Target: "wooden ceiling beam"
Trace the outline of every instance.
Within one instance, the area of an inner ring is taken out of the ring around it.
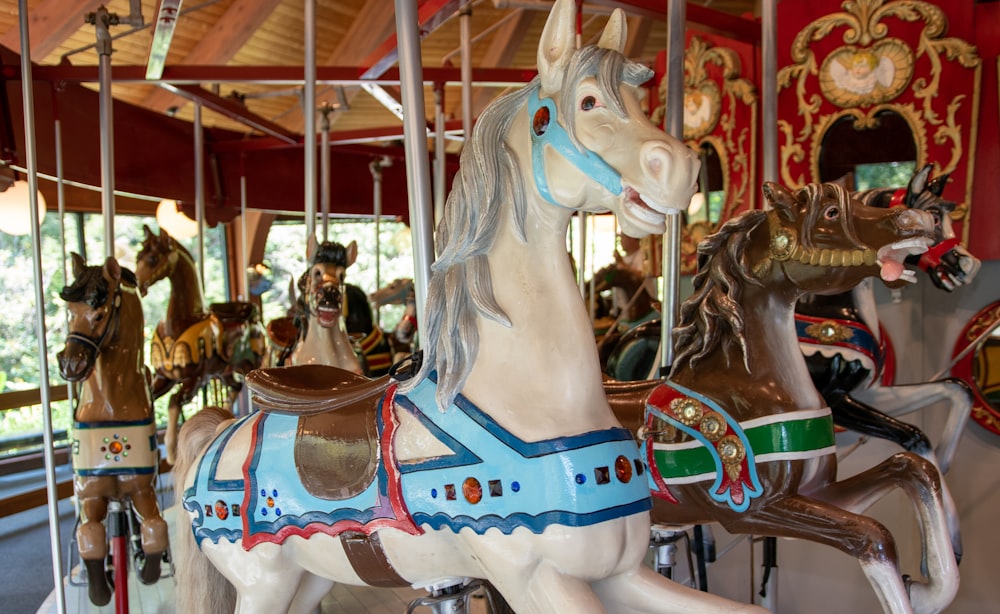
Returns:
[[[215,25],[210,36],[204,36],[180,63],[186,65],[221,65],[229,62],[249,40],[281,2],[281,0],[235,0]],[[179,100],[175,95],[157,87],[142,102],[143,107],[161,113],[178,104]]]
[[[94,11],[104,3],[100,0],[44,0],[29,10],[28,20],[32,59],[36,60],[46,57],[56,50],[64,41],[78,31],[84,23],[85,14]],[[19,53],[21,48],[19,26],[6,31],[0,39],[0,45]]]
[[[518,14],[497,29],[482,61],[482,66],[510,66],[518,50],[521,46],[531,26],[537,12],[519,9]],[[478,116],[482,109],[496,97],[498,92],[494,89],[485,89],[481,88],[473,93],[472,107],[474,115]]]

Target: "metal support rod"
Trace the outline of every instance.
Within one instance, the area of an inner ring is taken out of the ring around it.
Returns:
[[[52,87],[52,102],[54,118],[56,173],[57,205],[61,251],[61,271],[64,282],[68,283],[68,279],[66,263],[67,259],[66,247],[67,243],[65,223],[65,195],[63,177],[63,166],[61,124],[59,117],[58,104],[55,87]],[[75,390],[73,382],[66,382],[68,407],[75,407]],[[67,310],[67,324],[70,315]]]
[[[241,161],[240,191],[241,243],[241,260],[243,284],[243,300],[250,301],[251,299],[249,284],[249,257],[248,234],[247,205],[247,195],[245,170]]]
[[[663,277],[661,329],[660,375],[666,377],[672,364],[674,355],[672,341],[679,301],[680,273],[681,216],[677,211],[666,217],[666,227],[662,243],[662,263],[661,268]],[[686,3],[682,0],[669,0],[667,22],[667,59],[666,118],[666,132],[679,139],[683,139],[684,53],[685,49]]]
[[[380,245],[380,221],[382,214],[382,188],[383,168],[388,165],[388,159],[376,159],[371,162],[369,166],[373,181],[373,207],[375,242],[375,288],[381,288],[380,267],[380,256],[381,252]]]
[[[470,139],[472,128],[472,74],[471,27],[472,5],[468,4],[460,12],[461,73],[461,80],[463,123],[463,133],[467,143]]]
[[[433,181],[434,210],[433,219],[435,225],[439,221],[444,209],[447,195],[446,164],[444,97],[444,83],[436,83],[434,87],[435,117],[435,151]]]
[[[406,156],[408,201],[413,239],[414,273],[414,286],[418,321],[425,321],[424,313],[430,270],[434,252],[431,224],[432,213],[432,202],[430,193],[426,127],[426,120],[421,73],[422,61],[416,4],[415,0],[395,0],[395,12],[398,43],[402,98],[404,113],[404,148]]]
[[[778,182],[777,78],[777,46],[776,37],[777,23],[776,6],[777,0],[762,0],[762,137],[763,157],[762,180],[767,181]]]
[[[42,267],[41,244],[41,233],[38,221],[39,207],[34,115],[32,65],[31,67],[27,0],[19,0],[18,7],[21,48],[21,69],[25,142],[24,153],[28,170],[27,174],[35,300],[35,327],[38,346],[40,385],[40,395],[43,419],[43,454],[45,469],[51,555],[56,609],[59,614],[66,613],[65,593],[62,576],[62,560],[58,504],[59,500],[56,483],[52,417],[48,371],[45,314],[45,298]]]
[[[114,166],[114,140],[111,59],[112,48],[109,28],[113,23],[117,23],[117,16],[109,13],[105,7],[101,5],[96,12],[88,15],[88,20],[95,26],[97,42],[96,50],[99,57],[99,108],[102,196],[102,213],[104,225],[105,245],[105,257],[114,256],[114,217],[115,213],[114,190],[115,185]]]
[[[305,67],[303,96],[305,187],[305,212],[307,235],[307,242],[315,237],[316,199],[316,0],[305,0],[304,5],[304,25]]]
[[[587,226],[590,216],[587,212],[579,212],[578,217],[580,228],[580,238],[578,262],[578,283],[581,296],[586,296],[586,278],[587,264],[586,249],[588,237]]]
[[[202,108],[200,102],[195,102],[194,107],[193,129],[194,133],[195,197],[196,219],[198,231],[197,237],[198,269],[201,287],[203,292],[205,285],[205,250],[204,243],[205,221],[204,182],[204,135],[202,127]]]
[[[320,122],[321,130],[321,159],[320,163],[321,193],[322,239],[325,242],[329,240],[329,218],[331,211],[331,186],[330,163],[331,154],[330,147],[330,132],[331,128],[330,115],[334,110],[331,104],[325,103],[320,108],[321,118]]]

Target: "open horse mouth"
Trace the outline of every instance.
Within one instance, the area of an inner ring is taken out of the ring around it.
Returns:
[[[905,268],[904,261],[908,256],[925,253],[932,243],[932,239],[925,237],[913,237],[884,246],[877,251],[876,261],[880,266],[880,277],[885,281],[890,282],[900,280],[911,283],[916,283],[917,279],[914,271]]]

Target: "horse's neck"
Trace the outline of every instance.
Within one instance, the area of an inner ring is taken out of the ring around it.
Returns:
[[[800,302],[797,309],[800,313],[814,317],[840,319],[854,321],[867,327],[878,340],[879,334],[879,329],[877,312],[873,286],[871,279],[865,279],[851,291],[824,296],[816,295],[810,295]]]
[[[152,416],[152,404],[149,389],[149,381],[144,359],[141,312],[138,320],[140,331],[130,333],[119,333],[114,340],[102,349],[96,360],[94,370],[81,387],[79,403],[75,418],[81,422],[124,421],[139,421]],[[122,326],[135,324],[125,319],[135,315],[122,314]]]
[[[190,256],[181,250],[178,255],[178,261],[169,279],[171,286],[171,291],[165,320],[169,329],[170,336],[175,336],[181,333],[191,325],[205,317],[204,301],[200,281]]]
[[[335,366],[357,373],[361,373],[362,368],[348,336],[342,326],[323,327],[311,317],[306,336],[296,347],[290,359],[291,364],[295,365],[310,364],[319,364]]]
[[[716,400],[738,419],[802,409],[816,409],[826,405],[814,386],[797,340],[794,319],[794,302],[763,289],[745,288],[743,309],[749,372],[744,365],[742,352],[735,342],[721,344],[694,368],[688,363],[678,364],[671,373],[670,379]],[[763,294],[756,302],[751,298],[757,293]]]
[[[475,362],[462,393],[517,435],[530,441],[606,428],[617,424],[604,395],[599,360],[590,322],[572,272],[565,246],[565,235],[539,224],[529,224],[527,245],[508,231],[501,231],[488,257],[495,296],[511,322],[510,328],[481,317],[478,322],[480,341]]]

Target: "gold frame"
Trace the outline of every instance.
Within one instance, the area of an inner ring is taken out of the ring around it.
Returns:
[[[967,218],[971,201],[979,112],[982,61],[974,46],[960,39],[942,37],[948,23],[940,7],[919,0],[847,0],[842,4],[843,12],[833,13],[815,20],[802,29],[795,38],[791,50],[793,63],[777,72],[778,89],[794,88],[802,124],[797,130],[789,120],[778,120],[779,138],[783,139],[779,155],[781,181],[792,188],[819,181],[819,154],[827,129],[843,117],[853,118],[855,128],[862,129],[878,125],[877,114],[888,110],[904,118],[911,128],[917,147],[917,168],[927,163],[932,141],[939,150],[947,147],[950,154],[946,163],[934,162],[936,174],[951,173],[966,159],[965,198],[952,215],[954,219]],[[966,93],[949,94],[940,89],[942,73],[964,68],[973,71],[972,101],[966,101]],[[883,20],[889,17],[923,24],[915,50],[905,40],[889,37],[890,27]],[[834,35],[834,31],[843,28],[842,44],[819,61],[811,45]],[[859,63],[864,58],[872,72],[854,79],[842,71],[850,69],[842,61],[848,57]],[[971,103],[971,124],[964,133],[956,118],[958,112]],[[833,112],[821,112],[824,100],[841,109]],[[801,166],[804,161],[809,177],[792,170],[793,163]],[[930,71],[918,72],[917,61],[926,58]],[[968,241],[969,224],[964,224],[963,241]],[[841,61],[839,68],[830,62]]]

